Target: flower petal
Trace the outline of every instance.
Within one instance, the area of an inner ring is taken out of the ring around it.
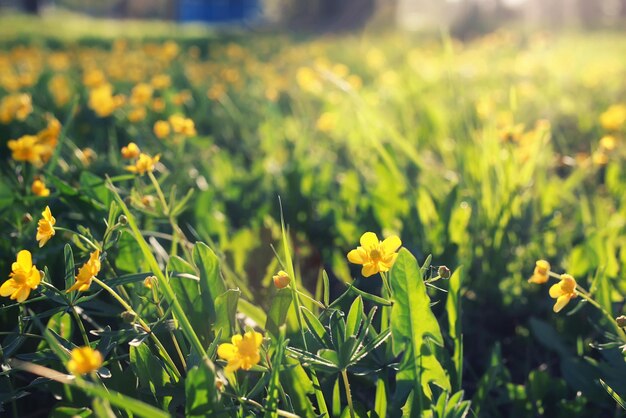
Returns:
[[[10,279],[6,281],[0,287],[0,296],[5,297],[6,297],[14,293],[19,287],[15,281],[16,280]]]
[[[351,250],[347,255],[347,258],[349,262],[356,264],[365,264],[368,260],[367,254],[363,248],[359,246],[359,248]]]
[[[17,262],[20,267],[25,271],[29,271],[32,267],[32,258],[31,253],[27,250],[21,250],[17,255]]]
[[[376,234],[372,232],[366,232],[361,236],[360,241],[361,246],[366,250],[373,248],[377,246],[379,242],[378,238]]]
[[[230,360],[236,357],[238,349],[235,345],[228,343],[223,343],[218,346],[218,348],[217,353],[219,357],[230,362]]]
[[[569,302],[571,300],[571,296],[568,294],[564,294],[560,296],[559,296],[553,308],[553,312],[557,313],[563,309]]]
[[[261,345],[263,341],[263,334],[259,333],[253,331],[255,342],[256,347],[259,348]]]
[[[368,263],[363,266],[362,270],[362,274],[364,277],[368,277],[373,275],[379,272],[378,266],[377,263]]]
[[[389,254],[394,252],[398,250],[398,249],[402,244],[402,243],[399,237],[394,235],[387,238],[383,241],[381,246],[383,251],[385,254]]]
[[[25,301],[28,297],[30,293],[30,289],[26,286],[22,286],[10,297],[14,299],[18,302],[21,303]]]
[[[34,266],[33,266],[30,272],[29,276],[26,281],[27,285],[32,289],[34,289],[40,284],[41,280],[41,275],[38,269]]]
[[[549,290],[549,295],[553,298],[557,298],[561,296],[563,294],[563,290],[561,288],[560,283],[555,283],[557,284],[552,285]]]
[[[237,370],[241,367],[241,358],[237,357],[230,360],[229,359],[227,366],[225,367],[225,371],[228,372],[233,372]]]

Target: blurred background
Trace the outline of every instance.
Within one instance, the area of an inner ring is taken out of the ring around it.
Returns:
[[[595,29],[610,28],[624,28],[626,19],[626,0],[342,0],[312,0],[308,1],[290,0],[0,0],[0,13],[19,11],[45,16],[63,13],[78,13],[100,18],[164,20],[178,22],[199,22],[214,25],[244,25],[258,29],[288,29],[313,32],[340,32],[358,29],[368,26],[394,26],[416,31],[446,30],[458,38],[467,39],[504,27],[572,29],[579,28]]]

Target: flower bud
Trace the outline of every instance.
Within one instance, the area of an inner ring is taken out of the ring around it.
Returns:
[[[439,266],[438,270],[438,274],[441,278],[446,279],[450,278],[451,274],[451,273],[450,269],[446,266]]]
[[[291,279],[287,273],[281,270],[277,274],[273,276],[273,281],[276,288],[281,289],[282,289],[288,286],[291,280]]]
[[[128,222],[128,218],[124,215],[123,214],[118,217],[118,223],[122,225],[126,225]]]
[[[616,318],[616,323],[617,321],[618,326],[622,327],[626,327],[626,316],[622,315]]]
[[[149,289],[151,289],[156,285],[157,281],[157,280],[156,276],[149,276],[144,279],[144,286]]]
[[[25,213],[22,218],[22,220],[24,223],[28,223],[32,222],[33,219],[31,214],[29,213]]]
[[[133,312],[127,311],[125,311],[121,313],[121,317],[124,322],[130,324],[134,322],[136,318],[136,314]]]

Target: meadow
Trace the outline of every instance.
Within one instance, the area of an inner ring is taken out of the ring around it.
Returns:
[[[111,32],[106,25],[78,35],[59,37],[52,26],[27,19],[3,26],[0,56],[0,217],[4,238],[0,243],[0,415],[10,417],[324,416],[331,417],[619,417],[626,408],[624,307],[626,251],[626,38],[623,33],[499,31],[464,43],[446,36],[374,30],[356,34],[317,37],[256,32],[212,32],[175,30],[161,25]]]

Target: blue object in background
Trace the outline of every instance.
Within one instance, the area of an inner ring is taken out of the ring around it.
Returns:
[[[252,18],[258,15],[260,6],[259,0],[178,0],[178,20],[182,22],[211,22],[215,23],[230,22],[234,22]]]

